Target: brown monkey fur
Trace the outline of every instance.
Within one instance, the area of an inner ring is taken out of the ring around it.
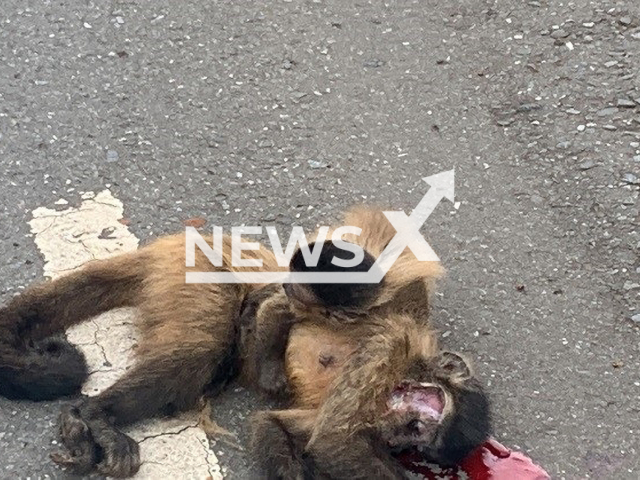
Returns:
[[[417,449],[426,459],[446,465],[457,464],[488,436],[490,428],[489,404],[480,384],[473,376],[467,363],[457,354],[439,350],[435,336],[428,325],[429,291],[441,271],[439,264],[417,261],[410,251],[405,251],[387,274],[381,286],[370,286],[376,290],[374,296],[359,294],[363,302],[351,301],[347,308],[336,306],[333,292],[307,285],[290,285],[286,293],[276,291],[259,306],[252,308],[258,325],[275,314],[283,320],[272,324],[285,329],[287,317],[293,319],[285,355],[284,375],[291,398],[291,409],[258,413],[255,419],[253,449],[264,476],[269,479],[405,479],[404,471],[394,456],[404,451]],[[376,259],[395,234],[380,210],[356,209],[347,215],[344,224],[362,227],[361,236],[348,239],[360,245]],[[421,414],[422,400],[436,396],[442,400],[440,417],[436,419]],[[394,397],[400,406],[399,410],[389,403]],[[273,367],[268,367],[269,378],[273,378]]]
[[[117,478],[133,475],[140,466],[138,445],[118,428],[149,417],[191,408],[206,391],[217,391],[238,374],[269,393],[292,393],[294,410],[261,414],[256,421],[256,451],[268,478],[350,478],[348,470],[364,464],[381,478],[400,478],[385,474],[387,468],[397,474],[398,466],[388,458],[391,444],[382,433],[370,433],[376,419],[382,419],[386,396],[415,369],[417,359],[424,364],[417,377],[441,378],[430,365],[437,362],[438,350],[425,322],[428,310],[426,285],[441,273],[437,263],[417,262],[407,250],[378,285],[318,290],[312,285],[267,286],[251,284],[185,284],[185,236],[166,236],[138,251],[91,263],[67,276],[29,288],[0,309],[0,395],[44,401],[77,392],[87,375],[87,365],[79,351],[59,335],[69,327],[116,307],[131,306],[139,308],[138,325],[141,337],[134,367],[104,392],[62,412],[60,432],[68,453],[54,455],[54,460],[82,474],[94,470]],[[343,239],[362,245],[371,258],[376,258],[396,232],[379,210],[357,209],[348,214],[344,224],[362,227],[361,236]],[[334,435],[362,438],[362,427],[369,437],[350,454],[336,462],[327,459]],[[214,268],[203,254],[197,250],[195,271],[231,270],[229,238],[225,237],[224,267]],[[245,251],[245,258],[261,258],[264,272],[278,270],[274,255],[264,247],[256,251]],[[277,452],[278,459],[260,449],[260,441],[277,443],[282,440],[288,447]],[[371,449],[380,452],[380,467],[369,468]],[[367,369],[381,362],[389,365],[388,370]],[[341,293],[356,293],[343,298]]]

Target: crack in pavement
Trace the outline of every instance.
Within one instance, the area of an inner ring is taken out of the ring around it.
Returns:
[[[174,432],[162,432],[157,434],[149,435],[142,437],[142,439],[138,440],[138,443],[142,443],[150,439],[169,436],[174,436],[179,435],[190,429],[199,428],[197,424],[195,425],[188,425]]]

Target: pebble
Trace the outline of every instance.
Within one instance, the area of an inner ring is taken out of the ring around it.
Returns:
[[[623,98],[619,98],[621,99],[618,99],[616,104],[618,107],[629,108],[633,108],[637,105],[634,101],[627,99]]]
[[[567,108],[566,113],[568,113],[573,115],[577,115],[581,113],[579,110],[572,108],[568,109]]]
[[[604,125],[602,128],[606,130],[612,131],[617,130],[617,127],[615,125],[607,124],[609,125]]]
[[[592,160],[586,160],[578,165],[578,168],[581,170],[587,170],[592,168],[596,166],[596,163]]]
[[[633,157],[633,160],[636,162],[640,162],[640,155],[637,155]]]
[[[114,150],[108,150],[106,154],[106,162],[111,163],[117,162],[119,157],[118,152]]]
[[[631,319],[633,321],[640,324],[640,314],[636,314],[632,316]]]
[[[640,284],[631,282],[632,281],[626,281],[623,286],[623,289],[626,290],[631,290],[635,289],[640,288]]]
[[[534,204],[541,205],[544,201],[543,197],[534,194],[534,195],[531,196],[531,200]]]
[[[608,116],[612,115],[619,112],[619,109],[615,107],[609,107],[602,109],[597,112],[597,116],[601,117]]]
[[[586,126],[584,125],[579,125],[577,128],[577,129],[579,132],[583,132],[586,128]]]
[[[604,64],[606,66],[604,67],[610,68],[618,64],[618,62],[614,60],[610,61],[609,61]]]
[[[634,184],[640,184],[640,179],[635,175],[631,173],[626,173],[623,177],[623,181],[627,183]]]
[[[307,93],[298,91],[296,91],[292,93],[292,98],[293,96],[294,101],[299,101],[301,100],[308,95]]]
[[[586,22],[582,24],[583,26],[587,28],[591,28],[594,27],[595,23],[593,22]]]
[[[623,16],[618,20],[621,25],[627,26],[631,25],[632,21],[633,21],[631,17],[629,16]]]
[[[308,165],[309,163],[310,168],[314,169],[318,169],[327,167],[328,166],[324,163],[319,161],[313,160],[308,160]]]
[[[382,66],[386,63],[383,61],[378,59],[374,59],[372,60],[364,61],[363,66],[369,68],[377,68]]]
[[[559,39],[568,37],[570,33],[562,29],[558,29],[558,30],[553,31],[550,36],[555,39]]]

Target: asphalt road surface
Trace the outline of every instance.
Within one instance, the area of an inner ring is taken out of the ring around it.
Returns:
[[[2,1],[0,20],[0,302],[51,271],[45,264],[70,266],[65,247],[50,248],[56,237],[34,228],[33,218],[46,211],[74,213],[102,191],[122,213],[123,234],[135,243],[183,229],[186,222],[206,225],[302,225],[309,229],[332,222],[345,206],[369,201],[409,213],[428,189],[420,178],[455,167],[457,205],[443,200],[422,229],[449,271],[436,296],[434,322],[446,346],[468,353],[494,400],[497,439],[524,451],[559,479],[638,479],[640,475],[640,58],[640,8],[636,2],[476,0],[359,1],[275,0],[267,2],[219,1]],[[0,400],[0,478],[71,478],[48,460],[56,445],[55,419],[63,401],[37,404]],[[200,463],[211,478],[252,478],[250,457],[229,442],[218,441],[200,451],[208,463]],[[261,401],[235,387],[214,406],[214,419],[246,440],[248,414]],[[163,472],[190,472],[169,434],[157,436],[170,453],[158,464]],[[97,216],[73,224],[88,238],[102,236],[115,217]]]

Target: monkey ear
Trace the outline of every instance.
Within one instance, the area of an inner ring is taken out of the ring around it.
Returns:
[[[325,307],[350,308],[361,309],[370,306],[379,294],[382,287],[382,282],[374,284],[340,283],[334,283],[285,284],[285,290],[288,295],[305,304],[318,304]],[[317,263],[313,265],[307,265],[306,259],[301,249],[297,250],[291,259],[290,272],[330,272],[336,274],[336,279],[340,278],[340,273],[367,272],[375,265],[375,257],[363,250],[364,256],[358,264],[348,267],[337,265],[333,262],[334,258],[348,261],[356,257],[354,251],[341,248],[329,240],[320,245],[313,243],[308,246],[310,252],[314,252],[317,247],[321,248]]]
[[[437,358],[437,365],[438,373],[451,381],[460,382],[467,380],[473,376],[472,369],[466,360],[460,354],[449,351],[441,351]]]

